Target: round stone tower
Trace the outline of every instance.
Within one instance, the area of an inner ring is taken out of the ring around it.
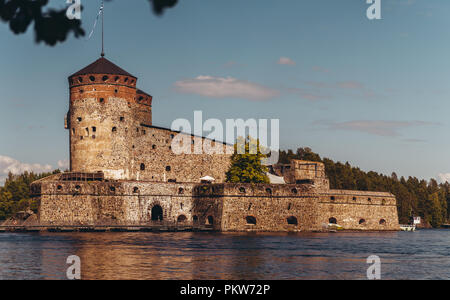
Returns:
[[[133,130],[136,122],[133,111],[137,93],[136,86],[137,78],[117,66],[103,57],[69,77],[70,93],[70,104],[65,126],[70,132],[70,166],[71,172],[82,172],[91,173],[100,171],[105,173],[105,178],[112,179],[131,179],[132,169],[132,144]]]

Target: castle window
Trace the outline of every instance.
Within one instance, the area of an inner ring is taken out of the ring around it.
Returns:
[[[298,225],[298,221],[296,217],[292,216],[291,216],[287,218],[287,223],[290,225]]]
[[[117,127],[113,127],[112,130],[112,132],[117,132]]]
[[[91,82],[94,82],[95,81],[95,77],[94,76],[90,76],[89,78]]]
[[[353,201],[356,201],[358,199],[355,197],[353,197]]]
[[[139,132],[139,128],[136,128],[136,132]]]
[[[60,186],[59,184],[57,187],[58,190],[61,190],[62,188],[61,184]]]
[[[239,190],[240,193],[246,193],[246,191],[245,187],[240,187]]]
[[[170,166],[166,166],[166,171],[169,172],[171,171],[171,167]]]
[[[379,222],[380,225],[386,225],[386,220],[385,219],[381,219]]]
[[[138,99],[139,103],[140,102],[145,98],[142,96],[140,96]]]
[[[152,149],[156,149],[156,145],[152,145]]]
[[[145,164],[141,163],[140,168],[141,171],[145,171]]]
[[[76,190],[80,190],[82,188],[78,185],[76,185],[75,188]]]
[[[127,76],[124,80],[124,82],[128,82],[129,78]]]
[[[175,179],[169,179],[168,182],[171,183],[175,183],[178,181]]]
[[[79,90],[80,94],[84,93],[84,91],[85,90],[81,89]]]
[[[372,201],[372,199],[370,198],[368,198],[368,202],[371,203]]]
[[[82,77],[78,77],[79,84],[80,83],[84,82],[83,81],[83,78]]]
[[[118,89],[115,89],[114,92],[117,93],[118,93]]]
[[[92,131],[95,132],[96,132],[96,127],[92,127]]]
[[[256,225],[256,218],[252,216],[247,216],[246,219],[247,224],[250,225]]]
[[[178,190],[178,194],[184,194],[184,190],[181,186]]]
[[[337,224],[337,219],[333,217],[332,216],[329,220],[329,223],[332,224]]]
[[[267,188],[266,191],[268,194],[272,194],[272,189],[271,188]]]
[[[80,140],[83,140],[83,136],[80,136]]]
[[[104,103],[104,98],[100,98],[99,101],[100,103]]]
[[[134,187],[133,192],[134,193],[138,193],[139,192],[139,188],[138,187]]]
[[[288,205],[288,210],[291,210],[292,206],[292,204],[290,202]]]
[[[198,222],[198,216],[194,215],[193,217],[193,221],[196,222]]]
[[[77,119],[78,122],[81,122],[82,120],[81,116],[80,118],[79,116]]]
[[[208,216],[207,220],[206,225],[213,225],[214,224],[214,220],[213,216]]]
[[[146,130],[142,130],[143,135],[147,134],[146,133]]]
[[[173,140],[174,136],[172,133],[170,136]]]
[[[116,76],[114,80],[117,82],[118,80],[119,82],[120,77],[118,76]]]
[[[366,223],[366,220],[364,219],[360,219],[359,222],[360,225],[362,225]]]
[[[72,128],[72,133],[75,134],[75,128]]]
[[[113,186],[110,186],[110,190],[111,192],[115,192],[116,190],[117,189]]]
[[[132,84],[136,81],[134,80],[135,79],[131,80],[131,84]]]
[[[293,194],[297,194],[298,192],[299,191],[295,188],[293,188],[292,191]]]
[[[187,219],[185,215],[181,215],[177,218],[177,222],[179,223],[183,223],[186,222]]]
[[[107,76],[103,76],[102,80],[105,81],[106,81],[110,78]]]
[[[335,201],[335,199],[336,201],[335,196],[331,196],[330,199],[331,201]]]
[[[89,135],[89,128],[85,128],[87,136]]]
[[[180,209],[183,209],[183,203],[180,203]]]

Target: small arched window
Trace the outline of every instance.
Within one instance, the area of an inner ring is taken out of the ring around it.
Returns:
[[[138,187],[134,187],[133,192],[134,193],[138,193],[139,192],[139,188]]]
[[[246,223],[249,225],[256,225],[256,218],[252,216],[247,216],[246,219]]]
[[[94,82],[95,81],[95,77],[94,76],[90,76],[89,78],[91,82]]]
[[[295,188],[294,188],[290,191],[294,194],[297,194],[298,192],[299,191]]]
[[[362,225],[366,223],[366,220],[364,219],[360,219],[359,222],[360,225]]]
[[[332,217],[330,218],[329,219],[329,223],[332,224],[337,224],[337,219],[333,217]]]
[[[169,172],[171,171],[171,167],[170,166],[166,166],[166,171]]]
[[[184,223],[187,219],[185,215],[181,215],[177,218],[177,222],[182,223]]]
[[[179,195],[184,194],[184,190],[181,186],[178,190],[178,194],[181,194]]]
[[[140,168],[141,171],[145,171],[145,164],[143,163],[141,163]]]
[[[240,187],[239,190],[240,193],[246,193],[246,191],[245,187]]]
[[[267,188],[266,191],[267,193],[271,195],[272,193],[272,189],[271,188]]]
[[[105,76],[102,77],[103,82],[104,81],[106,81],[110,78],[109,77],[105,75]]]
[[[213,225],[214,224],[214,220],[213,216],[208,216],[207,220],[206,225]]]
[[[386,220],[385,219],[381,219],[379,222],[380,225],[386,225]]]
[[[298,221],[296,217],[292,216],[291,216],[287,218],[287,223],[290,225],[298,225]]]
[[[113,127],[112,130],[112,132],[117,132],[117,127]]]

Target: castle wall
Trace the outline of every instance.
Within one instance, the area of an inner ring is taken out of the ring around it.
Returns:
[[[43,181],[39,182],[41,203],[40,208],[40,223],[46,225],[152,225],[152,211],[157,205],[162,208],[162,223],[208,226],[218,231],[316,231],[325,230],[331,218],[335,218],[338,224],[349,230],[398,230],[398,220],[394,197],[388,193],[378,193],[331,190],[325,194],[316,190],[313,185],[230,184],[159,183],[130,181],[106,182],[64,182],[56,180],[47,182]],[[361,219],[366,221],[362,224],[358,224]],[[380,219],[385,221],[380,225]]]
[[[162,182],[194,182],[199,183],[201,178],[205,176],[211,176],[217,180],[214,182],[220,183],[225,181],[225,174],[228,170],[230,165],[230,154],[225,153],[233,151],[233,146],[223,144],[210,141],[213,147],[218,146],[224,154],[194,154],[195,142],[204,142],[205,139],[195,137],[190,135],[184,134],[189,142],[189,147],[192,154],[175,154],[172,150],[172,142],[178,133],[170,130],[156,127],[146,126],[142,126],[139,130],[139,136],[134,141],[133,158],[135,162],[133,169],[136,173],[132,176],[138,180]]]
[[[391,193],[373,192],[352,191],[340,190],[331,190],[326,193],[319,194],[319,209],[320,213],[318,222],[324,224],[329,224],[331,218],[336,219],[337,223],[346,229],[353,230],[398,230],[399,226],[398,216],[395,197]]]

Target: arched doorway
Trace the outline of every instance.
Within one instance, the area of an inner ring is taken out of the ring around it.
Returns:
[[[332,224],[337,224],[337,219],[333,217],[332,216],[329,220],[329,223]]]
[[[154,205],[151,212],[151,220],[154,221],[162,221],[163,219],[163,210],[161,206],[159,205]]]
[[[183,223],[186,222],[187,218],[185,215],[181,215],[177,218],[177,222],[179,223]]]

